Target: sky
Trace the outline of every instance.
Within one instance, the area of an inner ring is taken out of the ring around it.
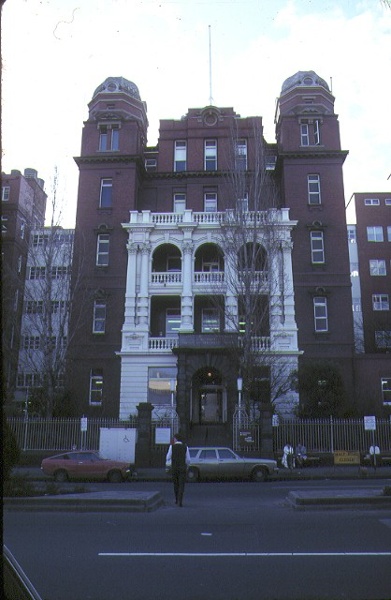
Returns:
[[[347,204],[353,193],[390,191],[391,185],[390,111],[391,87],[391,10],[379,0],[5,0],[2,11],[2,171],[8,173],[13,169],[35,168],[45,183],[45,189],[51,198],[55,169],[58,173],[57,197],[61,200],[61,226],[74,227],[76,213],[78,169],[73,157],[80,155],[82,124],[88,117],[88,104],[96,88],[109,76],[122,76],[136,84],[148,108],[148,145],[156,145],[160,119],[179,119],[191,108],[205,107],[212,102],[215,106],[232,107],[243,117],[262,115],[266,142],[275,142],[274,116],[276,100],[286,79],[300,70],[313,70],[329,84],[335,97],[335,112],[339,115],[342,149],[350,151],[344,165],[345,199]],[[355,221],[350,203],[348,222]]]

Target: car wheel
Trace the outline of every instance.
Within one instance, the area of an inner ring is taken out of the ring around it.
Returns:
[[[122,482],[122,475],[120,471],[116,470],[112,471],[110,471],[108,475],[108,481],[111,483],[118,483]]]
[[[61,483],[68,481],[68,475],[66,471],[64,470],[59,470],[54,473],[54,475],[55,481]]]
[[[188,482],[196,482],[199,480],[200,476],[198,469],[191,467],[190,469],[189,467],[187,474],[187,478]]]
[[[252,480],[256,482],[261,482],[265,481],[267,477],[267,473],[265,469],[261,467],[256,467],[252,472]]]

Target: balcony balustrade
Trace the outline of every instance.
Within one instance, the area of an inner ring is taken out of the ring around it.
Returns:
[[[162,353],[163,352],[171,352],[173,348],[178,346],[178,337],[149,337],[148,345],[149,351],[154,352]]]
[[[151,275],[151,285],[159,285],[157,286],[172,284],[177,285],[182,283],[182,274],[179,270],[178,272],[153,272]]]

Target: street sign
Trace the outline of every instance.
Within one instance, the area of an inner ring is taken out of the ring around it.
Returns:
[[[364,416],[364,427],[366,431],[376,431],[376,416]]]
[[[87,430],[87,421],[88,421],[87,417],[82,417],[80,420],[80,428],[81,432],[86,432]]]

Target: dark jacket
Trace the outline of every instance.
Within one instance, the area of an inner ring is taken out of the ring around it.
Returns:
[[[183,443],[175,443],[172,447],[172,471],[186,471],[187,466],[186,459],[187,446]]]

